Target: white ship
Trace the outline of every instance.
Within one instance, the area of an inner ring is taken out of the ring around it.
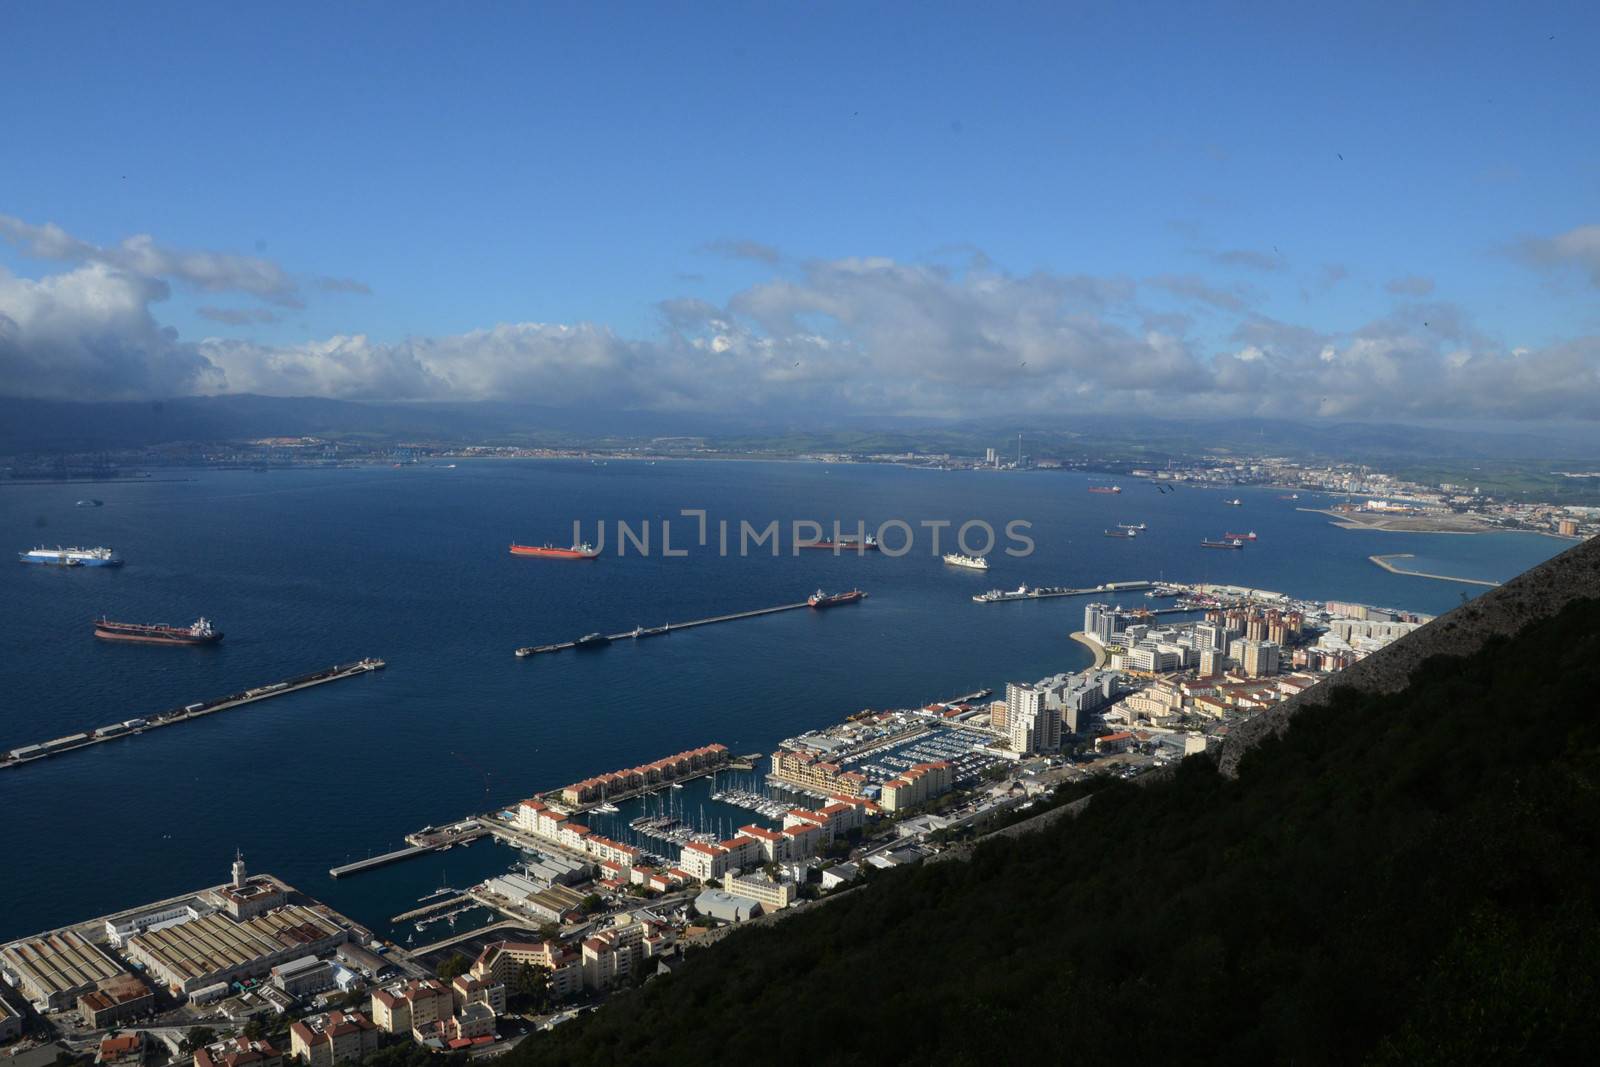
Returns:
[[[24,563],[64,566],[120,566],[123,560],[109,547],[84,548],[80,547],[64,547],[48,548],[40,546],[25,553],[19,553],[19,560]]]
[[[1013,591],[991,590],[985,593],[974,595],[971,599],[978,603],[987,603],[1030,598],[1036,594],[1024,583]]]
[[[953,566],[986,571],[989,567],[986,557],[980,556],[974,557],[959,553],[947,553],[942,558],[944,563]]]

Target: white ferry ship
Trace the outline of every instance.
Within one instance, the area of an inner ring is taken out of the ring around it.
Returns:
[[[980,556],[974,557],[959,553],[947,553],[942,558],[944,563],[953,566],[986,571],[989,567],[986,557]]]
[[[110,547],[83,548],[79,547],[60,547],[50,548],[39,546],[18,556],[20,562],[32,564],[62,566],[120,566],[123,561]]]

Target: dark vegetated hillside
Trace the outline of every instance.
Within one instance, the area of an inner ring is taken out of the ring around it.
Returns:
[[[742,931],[693,957],[681,973],[620,996],[596,1014],[531,1039],[513,1057],[518,1064],[1014,1062],[1563,1062],[1587,1055],[1600,1039],[1596,847],[1600,840],[1600,601],[1583,601],[1468,659],[1431,659],[1398,696],[1344,695],[1298,715],[1286,735],[1251,752],[1232,782],[1203,759],[1189,759],[1167,783],[1104,787],[1084,815],[1032,836],[982,845],[974,859],[886,873],[867,888],[779,923]]]

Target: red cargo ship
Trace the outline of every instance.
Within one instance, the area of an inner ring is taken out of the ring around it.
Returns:
[[[820,589],[807,599],[807,603],[814,609],[822,609],[855,602],[866,597],[866,592],[856,589],[848,592],[833,594],[826,594]]]
[[[514,555],[573,560],[587,560],[597,558],[601,552],[584,541],[567,548],[560,548],[547,543],[541,546],[520,545],[513,543],[510,547],[510,554]]]
[[[209,620],[202,617],[188,627],[177,627],[160,624],[139,624],[115,622],[102,617],[95,622],[95,636],[102,639],[185,645],[210,644],[220,641],[224,635],[213,628]]]
[[[1092,486],[1088,487],[1088,492],[1092,493],[1107,494],[1120,494],[1122,491],[1121,487],[1116,485],[1108,486]]]
[[[1257,534],[1253,531],[1246,533],[1240,533],[1228,532],[1223,535],[1225,539],[1233,540],[1234,539],[1246,541],[1253,541],[1257,540]]]

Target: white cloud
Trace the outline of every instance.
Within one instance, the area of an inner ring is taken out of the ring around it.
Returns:
[[[75,237],[53,223],[31,224],[11,216],[0,215],[0,236],[35,257],[71,263],[97,264],[144,278],[175,280],[207,292],[241,292],[283,307],[303,308],[299,283],[277,264],[262,257],[161,246],[150,235],[134,235],[110,246],[98,246]],[[324,278],[317,281],[319,289],[344,292],[371,292],[363,283],[349,279]]]
[[[511,399],[564,407],[788,414],[816,411],[895,414],[1068,416],[1076,410],[1158,409],[1165,413],[1514,418],[1600,417],[1600,338],[1584,337],[1540,347],[1509,348],[1480,333],[1462,310],[1444,301],[1407,301],[1389,315],[1346,330],[1320,330],[1268,318],[1239,298],[1210,304],[1233,326],[1227,350],[1214,354],[1187,318],[1152,311],[1141,304],[1141,287],[1125,278],[1050,273],[1008,274],[975,256],[964,270],[873,256],[798,263],[718,304],[693,298],[664,301],[655,336],[631,340],[600,324],[508,323],[451,335],[384,341],[357,332],[285,346],[219,337],[185,341],[156,321],[150,307],[168,295],[166,282],[95,259],[36,281],[0,274],[0,389],[16,395],[93,398],[235,392],[373,399]],[[1155,285],[1205,301],[1213,286],[1198,275],[1157,279]],[[59,232],[38,235],[46,243],[71,242]],[[235,309],[215,309],[223,322],[235,317]]]
[[[175,332],[156,323],[148,305],[167,296],[164,283],[136,277],[96,262],[36,281],[17,277],[0,268],[0,384],[0,388],[15,395],[86,399],[125,399],[169,396],[220,389],[225,385],[218,372],[192,345],[179,341]]]

